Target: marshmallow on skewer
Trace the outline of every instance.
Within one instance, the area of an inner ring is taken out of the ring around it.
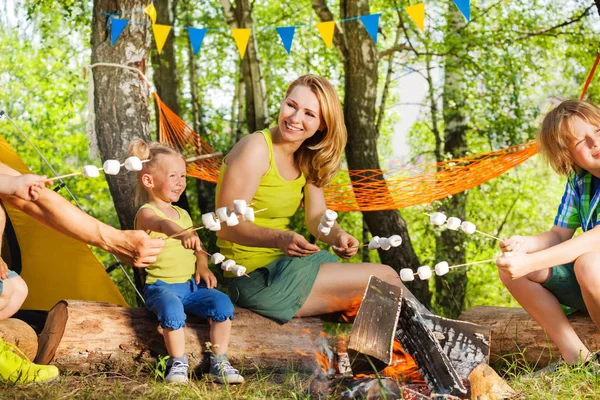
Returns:
[[[475,233],[476,229],[476,225],[472,223],[467,221],[463,221],[460,226],[461,230],[465,233],[467,234],[471,234]]]
[[[99,170],[96,166],[90,165],[85,165],[82,170],[82,173],[84,177],[88,178],[92,178],[99,177]]]
[[[379,239],[379,244],[381,249],[385,251],[389,250],[392,246],[390,241],[391,240],[385,237],[383,237]]]
[[[402,243],[402,239],[400,235],[392,235],[389,239],[390,243],[392,247],[397,247],[401,245]]]
[[[440,226],[445,223],[447,218],[446,215],[440,212],[434,212],[430,217],[430,222],[434,224],[435,225]]]
[[[232,271],[232,270],[236,264],[234,260],[230,259],[226,259],[228,260],[223,261],[221,265],[221,269],[225,271]]]
[[[453,217],[449,217],[446,222],[448,230],[449,229],[454,230],[458,230],[461,224],[461,220],[459,218]]]
[[[329,221],[334,221],[336,220],[338,215],[335,211],[327,209],[321,218]]]
[[[411,268],[404,268],[400,270],[400,277],[402,281],[413,281],[414,279],[414,274]]]
[[[236,213],[231,213],[226,221],[227,226],[235,226],[239,224],[239,220]]]
[[[244,214],[244,220],[249,222],[253,222],[255,221],[254,210],[252,207],[247,207]]]
[[[216,220],[216,222],[212,225],[210,227],[206,227],[211,231],[219,231],[221,228],[221,224],[220,220]]]
[[[329,227],[329,228],[333,227],[333,226],[335,222],[334,220],[330,220],[324,219],[322,218],[320,223],[324,226]]]
[[[222,254],[217,252],[211,255],[211,262],[215,265],[216,265],[223,262],[225,259],[225,258]]]
[[[330,227],[324,226],[320,223],[318,226],[318,232],[323,235],[326,236],[330,233],[331,229]]]
[[[119,161],[117,160],[106,160],[103,165],[103,170],[106,175],[117,175],[120,170],[121,166]]]
[[[245,275],[247,268],[241,265],[236,265],[232,268],[231,272],[232,272],[238,277]]]
[[[418,273],[420,279],[423,280],[425,280],[431,278],[432,274],[431,268],[428,266],[420,266],[417,270],[417,275]]]
[[[370,250],[374,250],[379,248],[380,246],[379,242],[380,238],[381,237],[376,236],[375,235],[369,243],[368,246],[369,251]]]
[[[234,211],[237,215],[238,214],[244,215],[246,211],[247,207],[247,204],[245,200],[233,200],[233,205]]]
[[[139,158],[135,156],[131,156],[126,159],[124,163],[125,168],[129,171],[141,171],[143,167],[142,162]]]
[[[444,261],[441,262],[436,264],[434,267],[436,275],[440,276],[444,275],[449,272],[449,266],[448,262]]]
[[[217,208],[216,211],[215,211],[218,218],[221,222],[225,222],[228,220],[229,216],[229,212],[227,207],[219,207],[221,208]]]
[[[202,224],[208,229],[209,229],[215,225],[218,221],[216,217],[215,213],[211,212],[203,214],[202,214],[201,218],[202,220]]]

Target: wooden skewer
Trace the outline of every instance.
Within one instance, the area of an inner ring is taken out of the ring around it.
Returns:
[[[176,237],[181,235],[185,233],[191,232],[203,229],[206,228],[202,225],[194,225],[190,227],[189,227],[178,232],[167,237],[167,239],[175,238]]]
[[[447,267],[450,269],[452,269],[460,267],[474,265],[484,263],[495,262],[496,259],[491,259],[487,260],[484,260],[467,263],[451,266]]]
[[[57,180],[65,178],[74,176],[79,175],[83,173],[82,171],[77,171],[79,172],[69,173],[71,174],[66,174],[50,178],[48,179],[53,180]]]
[[[503,240],[499,238],[489,234],[482,232],[478,230],[474,231],[476,232],[483,235],[494,239],[500,241],[501,241]]]
[[[184,161],[187,163],[189,163],[201,160],[217,157],[222,155],[222,152],[216,152],[214,153],[206,154],[188,158]]]

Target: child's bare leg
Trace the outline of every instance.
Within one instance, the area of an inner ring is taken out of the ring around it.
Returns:
[[[0,321],[7,319],[17,312],[26,298],[28,293],[28,289],[24,280],[20,276],[16,276],[2,281],[2,293],[0,296]]]
[[[596,326],[600,328],[600,252],[589,252],[579,257],[574,264],[574,270],[581,289],[584,301],[589,314]]]
[[[215,355],[226,354],[228,347],[230,336],[232,324],[231,320],[229,319],[222,322],[215,322],[210,319],[210,338],[212,345],[212,351]]]
[[[163,335],[168,354],[174,358],[182,357],[185,352],[185,336],[184,329],[182,328],[176,330],[167,328],[163,328]]]
[[[531,273],[521,278],[513,280],[507,275],[500,271],[501,280],[514,297],[535,321],[545,330],[549,337],[558,347],[565,361],[570,364],[574,364],[581,360],[586,360],[590,355],[589,351],[577,335],[564,313],[556,297],[549,291],[541,285],[548,277],[550,269]]]

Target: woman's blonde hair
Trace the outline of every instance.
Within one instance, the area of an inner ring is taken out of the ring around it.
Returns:
[[[324,187],[329,183],[340,168],[342,153],[346,145],[347,135],[342,107],[338,96],[334,88],[325,78],[314,75],[305,75],[298,78],[289,85],[286,94],[286,99],[296,86],[306,86],[315,94],[318,100],[321,112],[321,119],[324,127],[319,129],[312,137],[306,140],[294,154],[295,160],[308,181],[319,187]]]
[[[185,160],[182,154],[177,150],[167,145],[156,142],[147,143],[141,139],[136,139],[129,144],[128,151],[129,155],[137,157],[141,160],[149,160],[142,164],[142,170],[137,172],[138,180],[135,196],[135,204],[140,205],[147,202],[148,198],[146,190],[143,185],[141,179],[142,175],[146,173],[151,173],[157,166],[159,158],[158,155],[171,155],[178,156]]]
[[[577,100],[565,100],[545,116],[537,135],[537,146],[548,162],[557,173],[568,176],[571,171],[579,173],[582,169],[575,163],[570,148],[574,141],[577,137],[573,127],[573,122],[574,118],[580,118],[589,124],[600,127],[600,109],[588,102]]]

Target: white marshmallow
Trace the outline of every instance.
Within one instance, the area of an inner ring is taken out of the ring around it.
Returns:
[[[254,210],[252,207],[247,207],[245,212],[244,215],[244,220],[249,222],[253,222],[255,221]]]
[[[222,254],[217,252],[211,255],[211,262],[216,265],[224,261],[225,259],[225,258]]]
[[[221,222],[225,222],[228,220],[229,216],[229,212],[227,207],[221,207],[217,209],[216,210],[216,214],[218,218]]]
[[[216,220],[214,224],[212,226],[208,227],[207,228],[211,231],[219,231],[221,228],[221,224],[220,220]]]
[[[440,276],[444,275],[449,272],[449,267],[448,262],[444,261],[441,262],[436,264],[434,268],[437,275]]]
[[[120,170],[120,162],[117,160],[106,160],[103,165],[103,170],[106,175],[117,175]]]
[[[202,217],[202,223],[208,230],[218,222],[215,213],[211,212],[203,214],[202,213],[201,219]]]
[[[239,224],[239,220],[236,213],[231,213],[228,218],[226,222],[227,226],[235,226]]]
[[[467,234],[471,234],[475,233],[476,229],[476,225],[472,223],[467,221],[463,221],[460,226],[461,230],[465,233]]]
[[[238,277],[245,275],[247,269],[246,268],[246,267],[239,265],[235,265],[232,270],[233,273]]]
[[[440,212],[434,212],[430,217],[430,222],[434,224],[435,225],[439,226],[446,222],[446,215]]]
[[[414,279],[414,274],[411,268],[404,268],[400,270],[400,277],[402,281],[413,281]]]
[[[138,157],[132,156],[126,159],[124,163],[125,168],[129,171],[141,171],[143,167],[142,166],[142,162]]]
[[[390,249],[391,247],[391,243],[389,239],[384,237],[383,237],[379,239],[379,244],[382,250],[386,251]]]
[[[231,259],[226,259],[228,260],[223,261],[221,265],[221,269],[225,271],[232,271],[233,267],[236,265],[235,261]]]
[[[330,228],[334,226],[335,222],[334,220],[330,221],[331,220],[323,220],[322,218],[321,223],[322,225]]]
[[[402,243],[402,239],[400,235],[392,235],[389,239],[390,243],[392,247],[397,247],[401,245]]]
[[[368,248],[370,250],[374,250],[379,248],[380,246],[379,242],[380,238],[378,236],[374,236],[370,242],[369,241]]]
[[[323,218],[329,221],[334,221],[336,220],[338,215],[335,211],[327,209],[322,218]]]
[[[83,176],[87,178],[92,178],[99,177],[99,170],[96,166],[90,165],[85,165],[82,170]]]
[[[244,215],[246,211],[247,207],[247,204],[245,200],[233,200],[233,205],[235,213],[238,214]]]
[[[447,223],[447,228],[452,230],[456,230],[460,227],[461,223],[461,221],[459,218],[453,217],[449,217],[447,220],[446,225]]]
[[[418,273],[420,279],[423,280],[425,280],[431,278],[432,274],[431,268],[428,266],[420,266],[417,270],[417,275]]]
[[[330,227],[324,226],[320,223],[318,226],[318,232],[326,236],[330,233],[331,229]]]

